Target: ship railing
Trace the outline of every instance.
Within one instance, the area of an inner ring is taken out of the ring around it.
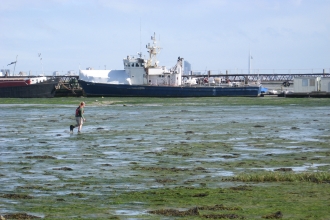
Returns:
[[[35,71],[27,70],[23,70],[16,73],[14,74],[9,71],[8,72],[8,76],[43,76],[47,77],[56,76],[79,76],[79,70],[78,73],[74,70],[64,71],[63,70],[59,71],[48,71],[50,70],[42,71]]]
[[[246,84],[243,82],[219,82],[217,83],[186,83],[182,84],[182,86],[193,87],[238,87],[247,86],[251,86],[251,84]]]
[[[223,86],[232,86],[236,87],[237,86],[241,86],[245,85],[248,86],[249,82],[248,78],[244,76],[242,77],[233,78],[223,77],[215,77],[211,76],[211,77],[206,76],[202,77],[191,77],[183,76],[182,79],[183,85],[192,86]],[[260,81],[256,81],[252,83],[255,83]]]

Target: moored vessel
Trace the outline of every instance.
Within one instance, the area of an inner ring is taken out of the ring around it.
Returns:
[[[51,77],[50,78],[46,77],[24,77],[26,78],[20,77],[0,77],[0,98],[49,98],[54,97],[56,90],[56,86],[58,85],[59,79]]]
[[[204,83],[197,83],[198,79],[192,78],[187,75],[183,75],[183,58],[178,57],[176,65],[169,69],[164,66],[159,66],[159,62],[157,56],[161,49],[157,44],[155,34],[152,38],[152,44],[149,43],[146,47],[148,50],[149,58],[145,60],[140,52],[138,57],[128,56],[123,60],[124,70],[94,70],[90,68],[84,70],[80,70],[79,77],[79,82],[84,91],[87,96],[110,96],[123,97],[127,96],[134,97],[195,97],[230,96],[247,96],[251,97],[260,96],[261,92],[261,84],[250,85],[246,82],[231,82],[220,80],[211,80],[208,78]]]

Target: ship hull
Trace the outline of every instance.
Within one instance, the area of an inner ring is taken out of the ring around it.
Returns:
[[[57,79],[54,81],[48,81],[40,83],[20,86],[21,85],[16,85],[4,87],[0,87],[0,98],[53,98],[56,92],[56,86],[58,83]]]
[[[87,82],[82,80],[78,80],[85,93],[88,97],[96,96],[113,97],[209,97],[232,96],[238,96],[255,97],[260,96],[261,90],[260,86],[229,87],[211,86],[160,86],[138,85],[111,84]]]

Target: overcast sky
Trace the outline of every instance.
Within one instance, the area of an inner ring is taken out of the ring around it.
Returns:
[[[141,50],[143,54],[147,55],[145,45],[150,41],[150,37],[155,32],[160,45],[163,49],[158,58],[160,65],[171,67],[175,64],[178,56],[184,57],[192,65],[192,69],[202,71],[207,70],[248,69],[249,50],[252,56],[252,68],[259,69],[326,69],[329,73],[330,65],[330,0],[324,0],[152,0],[15,0],[0,0],[0,67],[13,69],[13,65],[6,67],[18,57],[16,71],[34,72],[43,70],[47,72],[76,70],[92,67],[96,69],[123,69],[122,59],[129,55],[136,55]],[[42,64],[38,55],[41,52]]]

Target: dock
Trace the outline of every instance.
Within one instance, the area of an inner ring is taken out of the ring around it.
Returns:
[[[312,92],[308,93],[291,93],[285,94],[282,96],[289,98],[330,98],[330,93],[328,92]]]

